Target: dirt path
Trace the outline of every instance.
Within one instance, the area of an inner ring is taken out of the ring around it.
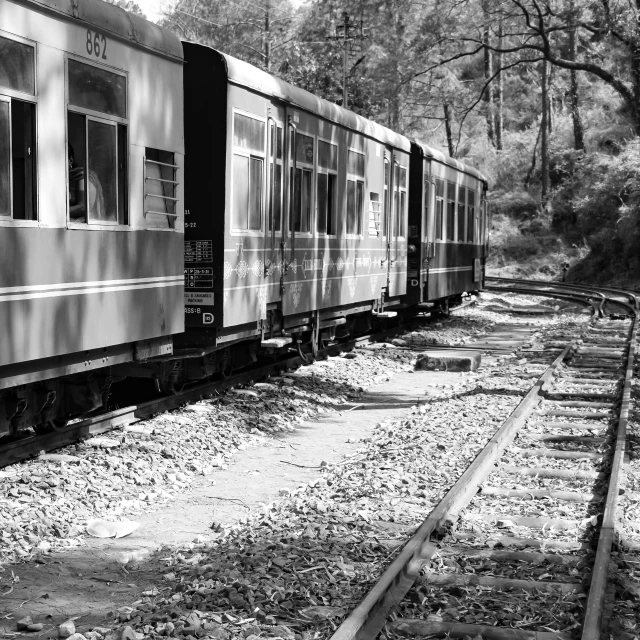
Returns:
[[[183,498],[137,518],[141,525],[131,536],[117,540],[87,538],[85,547],[44,556],[42,564],[30,563],[5,567],[5,571],[13,570],[19,578],[11,593],[0,595],[0,637],[16,637],[16,621],[28,615],[45,626],[42,632],[28,637],[57,637],[56,625],[69,618],[80,617],[76,622],[79,631],[111,623],[118,607],[130,604],[143,591],[162,587],[163,575],[167,570],[162,561],[163,553],[154,553],[164,546],[177,547],[187,545],[196,539],[204,541],[213,535],[212,525],[217,528],[236,524],[248,511],[276,499],[283,488],[294,488],[319,476],[322,463],[332,463],[355,453],[360,446],[358,441],[370,435],[376,423],[398,417],[408,408],[424,400],[428,394],[437,392],[437,386],[461,383],[463,374],[451,373],[409,372],[397,374],[388,381],[371,388],[348,410],[323,414],[316,420],[304,423],[297,431],[275,438],[260,437],[261,445],[240,451],[229,467],[197,480]]]

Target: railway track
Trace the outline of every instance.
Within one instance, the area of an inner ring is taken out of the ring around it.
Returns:
[[[618,636],[605,634],[610,614],[610,562],[620,522],[619,506],[624,486],[625,445],[638,325],[638,299],[633,292],[558,285],[558,297],[590,303],[595,315],[579,334],[558,339],[544,346],[549,365],[503,425],[404,546],[373,587],[332,636],[332,640],[374,639],[383,627],[387,637],[481,637],[487,640],[593,640]],[[502,282],[490,288],[544,295],[555,293],[551,283]],[[603,317],[609,309],[626,310],[626,314]]]

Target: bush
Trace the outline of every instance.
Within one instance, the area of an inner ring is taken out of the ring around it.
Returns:
[[[591,247],[591,252],[576,272],[585,278],[597,281],[612,280],[623,282],[637,278],[640,274],[638,256],[640,249],[640,141],[636,138],[624,144],[616,155],[601,153],[592,153],[576,160],[574,169],[566,177],[550,202],[554,227],[563,232],[570,241],[579,241]]]
[[[491,195],[490,203],[492,212],[496,215],[510,216],[519,220],[530,220],[534,218],[538,215],[539,211],[536,201],[527,191],[515,191],[501,192],[499,191]]]

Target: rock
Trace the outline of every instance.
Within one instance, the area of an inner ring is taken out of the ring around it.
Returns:
[[[481,363],[481,353],[472,351],[454,351],[456,350],[438,351],[433,350],[419,356],[416,360],[415,370],[460,372],[463,371],[476,371],[479,367]]]
[[[35,624],[31,624],[26,627],[26,631],[31,632],[39,632],[43,630],[44,625],[41,623],[33,623]]]
[[[124,626],[119,632],[119,640],[138,640],[137,636],[138,636],[130,626]]]
[[[208,631],[207,634],[208,636],[217,640],[228,640],[230,636],[229,632],[220,626],[216,628]]]
[[[118,441],[110,438],[102,437],[97,437],[93,438],[89,438],[83,442],[87,446],[99,448],[108,449],[120,446],[121,443]]]
[[[68,636],[68,640],[87,640],[83,634],[78,633],[74,633],[70,636]]]
[[[27,616],[18,621],[17,622],[17,630],[23,630],[27,629],[28,626],[33,624],[33,620],[32,620],[31,616]]]
[[[76,630],[74,622],[71,620],[67,620],[58,626],[58,634],[59,638],[68,638],[74,634]]]

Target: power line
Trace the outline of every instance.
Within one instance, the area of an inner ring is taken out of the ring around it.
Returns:
[[[183,14],[211,25],[218,27],[223,27],[223,25],[205,19],[199,16],[197,16],[176,8],[175,12]]]
[[[348,75],[348,58],[349,48],[348,43],[365,39],[369,36],[365,32],[362,19],[359,23],[351,21],[347,12],[343,13],[344,23],[336,26],[336,36],[327,36],[327,40],[337,40],[342,41],[344,54],[343,67],[343,107],[347,109],[348,95],[348,89],[347,85]]]

